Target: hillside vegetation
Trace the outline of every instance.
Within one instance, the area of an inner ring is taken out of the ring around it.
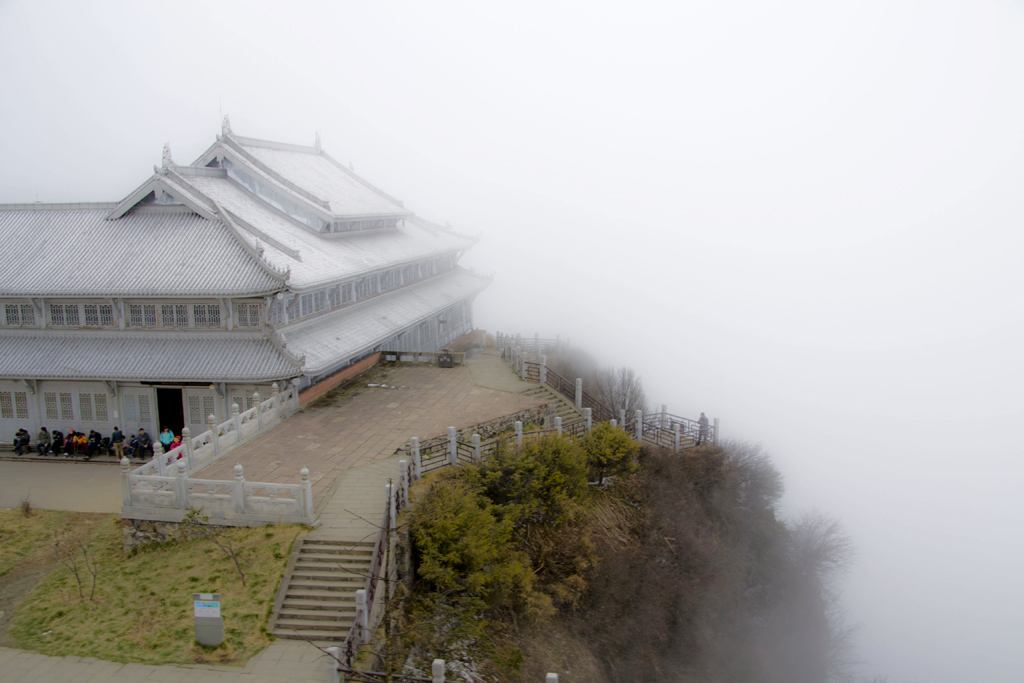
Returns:
[[[455,668],[465,680],[538,681],[549,671],[559,672],[562,681],[613,682],[821,682],[841,677],[844,634],[833,609],[832,579],[847,561],[851,549],[836,524],[816,516],[785,526],[775,514],[784,486],[766,454],[748,445],[705,446],[679,454],[638,448],[621,429],[602,427],[586,439],[544,438],[501,453],[485,463],[446,470],[421,485],[410,519],[415,581],[404,615],[392,621],[395,646],[389,668],[426,672],[434,656],[462,663]],[[603,487],[587,483],[618,475]]]

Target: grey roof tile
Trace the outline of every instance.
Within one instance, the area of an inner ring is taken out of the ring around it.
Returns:
[[[45,332],[6,330],[0,333],[0,345],[3,349],[2,375],[9,378],[182,381],[223,381],[246,382],[267,381],[298,376],[301,371],[280,353],[268,338],[237,333],[207,334],[201,333]]]
[[[411,326],[448,306],[473,296],[485,288],[490,280],[460,269],[448,274],[429,279],[413,287],[402,289],[370,299],[363,303],[303,322],[282,330],[289,352],[305,355],[305,373],[313,375],[328,369],[343,359],[349,358],[388,339],[404,328]]]
[[[0,269],[0,296],[145,297],[202,297],[259,295],[280,290],[281,282],[268,274],[223,223],[206,219],[184,209],[139,208],[116,220],[106,220],[109,210],[56,208],[44,210],[0,210]]]
[[[416,219],[407,220],[406,225],[384,232],[348,235],[340,237],[322,237],[293,223],[227,179],[187,175],[186,180],[205,196],[214,200],[224,209],[257,229],[283,246],[298,253],[299,259],[293,258],[265,240],[260,242],[265,258],[276,267],[290,269],[289,285],[294,289],[302,290],[387,267],[465,249],[473,245],[475,239],[442,230],[428,230],[418,226]]]

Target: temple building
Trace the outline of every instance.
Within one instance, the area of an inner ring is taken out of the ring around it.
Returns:
[[[458,266],[459,256],[477,240],[421,218],[326,154],[317,140],[312,148],[235,136],[226,116],[220,136],[192,165],[176,165],[166,145],[161,166],[133,192],[118,203],[0,205],[0,307],[0,437],[9,443],[18,427],[35,434],[40,427],[110,432],[115,424],[126,432],[143,428],[155,435],[165,424],[178,434],[183,426],[202,433],[209,413],[226,420],[232,402],[249,409],[254,390],[268,398],[273,382],[307,388],[379,350],[427,351],[441,349],[472,329],[472,301],[490,281]]]

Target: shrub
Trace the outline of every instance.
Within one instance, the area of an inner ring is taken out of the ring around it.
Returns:
[[[634,459],[641,447],[624,430],[607,423],[602,423],[597,425],[589,432],[578,440],[590,469],[597,477],[596,481],[600,483],[606,474],[614,475],[634,472],[637,466]]]
[[[522,447],[514,450],[502,449],[475,468],[465,468],[461,473],[463,478],[479,488],[483,496],[498,506],[501,515],[512,520],[518,526],[540,523],[557,525],[563,523],[575,503],[586,493],[586,459],[579,447],[571,440],[554,436],[549,436],[525,442]]]
[[[509,607],[516,609],[525,605],[532,586],[532,575],[525,555],[515,550],[512,543],[512,520],[495,517],[489,502],[466,483],[450,478],[440,478],[428,492],[412,516],[412,536],[419,559],[417,574],[428,590],[446,594],[478,596],[491,608]]]

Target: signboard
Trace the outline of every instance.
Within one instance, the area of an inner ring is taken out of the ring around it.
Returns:
[[[210,647],[218,647],[223,639],[223,621],[220,608],[220,594],[208,594],[194,593],[193,596],[195,629],[196,641],[203,645]]]

